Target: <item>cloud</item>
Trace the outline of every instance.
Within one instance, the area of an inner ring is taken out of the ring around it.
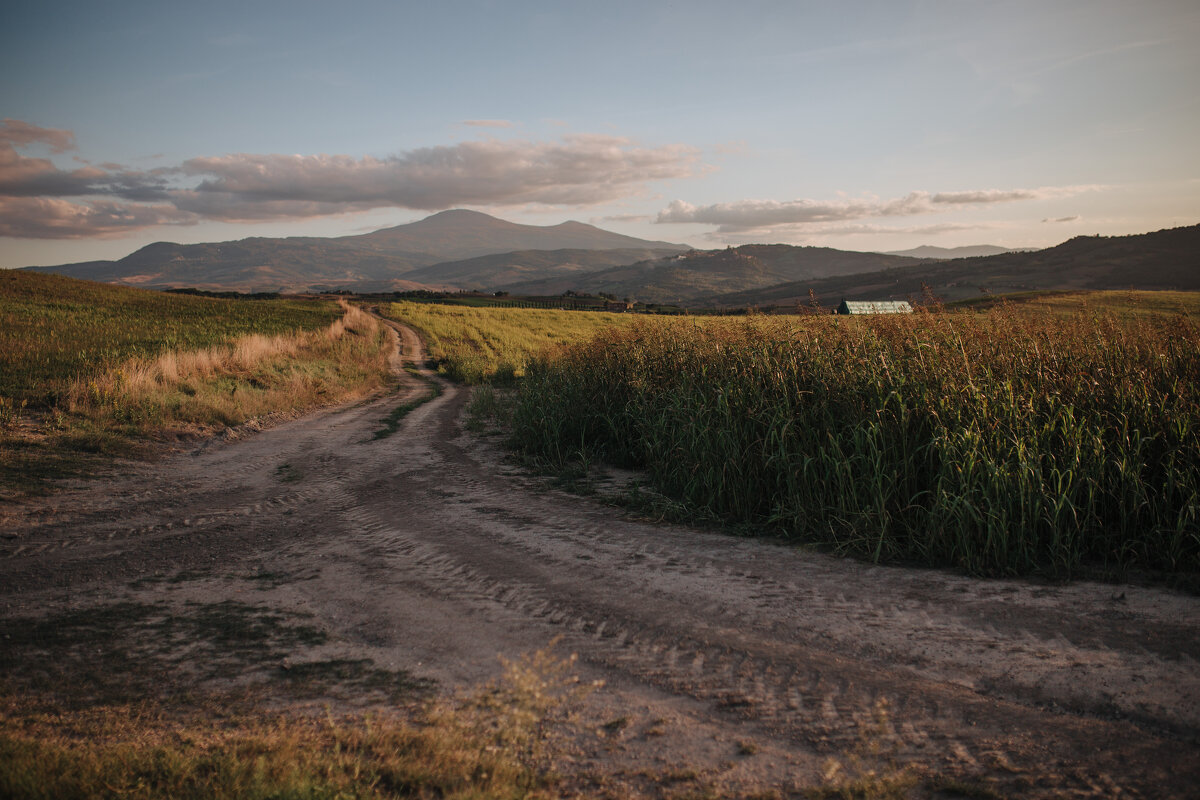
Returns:
[[[389,206],[420,210],[436,210],[461,205],[506,206],[528,203],[581,206],[595,204],[639,193],[649,181],[688,177],[696,170],[697,150],[678,145],[644,149],[623,138],[595,135],[573,135],[556,142],[506,141],[487,140],[418,149],[390,158],[357,158],[341,155],[235,155],[187,160],[178,171],[202,180],[193,190],[178,196],[179,207],[220,219],[262,219],[271,216],[307,216]]]
[[[384,158],[338,155],[237,154],[194,158],[175,166],[136,170],[109,163],[62,170],[49,159],[26,157],[17,148],[43,142],[56,150],[74,146],[71,132],[43,128],[9,119],[0,130],[0,199],[13,216],[4,220],[2,235],[35,238],[105,236],[160,224],[191,224],[201,220],[248,221],[307,218],[389,207],[431,211],[460,206],[587,206],[643,193],[651,181],[689,177],[700,170],[698,149],[682,145],[643,147],[630,140],[614,136],[575,134],[550,142],[485,140],[417,149]]]
[[[191,224],[198,221],[193,215],[180,211],[172,205],[143,205],[100,200],[77,202],[51,197],[0,197],[0,236],[22,238],[61,239],[118,237],[140,229],[165,224]]]
[[[801,199],[789,201],[750,200],[699,206],[676,200],[658,214],[655,221],[659,223],[688,223],[716,225],[719,232],[726,233],[773,229],[780,227],[934,213],[950,208],[1062,197],[1103,188],[1096,185],[1006,190],[984,190],[934,193],[915,191],[902,197],[885,200],[873,197],[832,201]]]
[[[52,153],[63,153],[75,148],[74,133],[68,130],[43,128],[18,120],[6,118],[0,124],[0,142],[13,146],[22,146],[37,143],[43,143],[49,145]]]
[[[1080,219],[1080,215],[1074,215],[1058,218],[1046,218],[1041,221],[1044,223],[1067,223],[1077,221]]]
[[[621,214],[619,215],[610,215],[592,219],[593,223],[634,223],[651,222],[655,218],[649,215],[629,214]]]
[[[461,124],[474,127],[505,128],[510,128],[515,127],[515,123],[507,120],[497,119],[473,119],[469,120],[464,120]]]
[[[756,242],[767,236],[791,242],[803,242],[813,238],[822,238],[832,236],[891,235],[923,235],[928,236],[958,231],[988,229],[995,226],[984,223],[974,224],[952,223],[912,226],[891,226],[863,223],[832,223],[828,224],[800,224],[727,231],[717,230],[703,235],[707,240],[724,244],[740,244]]]

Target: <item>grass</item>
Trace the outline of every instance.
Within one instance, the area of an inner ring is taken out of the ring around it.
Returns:
[[[508,665],[504,678],[458,701],[429,702],[413,716],[394,714],[309,717],[250,709],[235,712],[216,701],[186,714],[148,702],[67,710],[13,693],[0,698],[0,796],[23,800],[47,798],[442,798],[549,798],[555,779],[548,771],[547,724],[561,715],[576,687],[568,663],[541,653]]]
[[[206,434],[275,412],[304,409],[357,396],[384,384],[390,377],[387,364],[388,336],[375,319],[358,309],[319,301],[229,300],[158,293],[100,285],[57,276],[2,271],[0,279],[0,409],[0,499],[50,492],[56,480],[88,474],[104,466],[115,456],[138,456],[161,436]]]
[[[988,310],[1006,305],[1022,306],[1066,316],[1087,315],[1114,315],[1122,318],[1176,316],[1200,317],[1200,292],[1154,291],[1081,291],[1059,290],[1055,291],[1037,291],[966,300],[948,304],[953,308]]]
[[[1114,574],[1148,569],[1186,577],[1200,573],[1200,326],[1193,317],[1165,314],[1064,314],[1008,307],[983,314],[926,314],[885,318],[754,318],[706,322],[657,320],[606,333],[530,365],[513,412],[514,432],[525,454],[565,466],[583,454],[646,469],[656,489],[704,515],[759,525],[869,559],[959,566],[978,575],[1044,573],[1064,578],[1093,566]]]
[[[584,340],[600,330],[627,326],[633,319],[630,315],[613,313],[509,308],[477,308],[467,306],[409,302],[399,302],[382,306],[381,313],[388,318],[408,324],[420,331],[439,372],[454,380],[470,384],[488,381],[504,383],[522,375],[529,360],[546,349],[559,345]]]
[[[422,405],[442,395],[442,387],[438,383],[427,380],[414,371],[411,372],[429,387],[429,392],[414,399],[405,402],[397,406],[381,421],[382,427],[375,432],[373,438],[377,440],[388,437],[398,431],[402,420],[411,412]]]
[[[150,359],[163,353],[193,351],[211,347],[251,334],[274,336],[300,330],[315,331],[329,326],[342,315],[334,302],[231,300],[171,294],[95,283],[57,275],[0,269],[0,397],[35,408],[50,408],[63,402],[74,380],[117,367],[132,358]]]

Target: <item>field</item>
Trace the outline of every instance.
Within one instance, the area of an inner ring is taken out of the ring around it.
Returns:
[[[272,412],[306,408],[368,390],[386,380],[386,337],[375,321],[361,311],[321,301],[236,300],[183,296],[101,285],[47,274],[0,271],[0,482],[7,497],[44,490],[49,480],[76,474],[97,464],[97,457],[136,452],[148,438],[167,432],[209,432]]]
[[[560,464],[582,455],[645,468],[657,489],[709,517],[770,526],[783,534],[875,560],[952,565],[980,574],[1076,574],[1082,567],[1119,575],[1135,569],[1194,575],[1200,571],[1200,329],[1197,318],[1177,313],[1130,313],[1127,296],[1120,311],[1066,314],[1061,309],[1003,307],[984,314],[930,314],[876,319],[763,317],[706,322],[656,320],[605,333],[529,366],[514,415],[515,435],[525,453]]]
[[[471,384],[492,380],[503,380],[524,374],[525,365],[532,357],[553,346],[583,340],[603,330],[627,326],[633,320],[629,314],[510,308],[491,308],[400,302],[387,305],[380,309],[383,316],[412,325],[422,333],[432,358],[437,360],[439,371],[452,379]]]

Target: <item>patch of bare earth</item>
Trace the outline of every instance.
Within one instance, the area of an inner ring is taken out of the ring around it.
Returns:
[[[162,672],[150,683],[231,693],[247,686],[309,686],[309,692],[279,691],[272,702],[301,709],[314,697],[346,708],[402,702],[393,690],[462,691],[501,674],[504,659],[552,646],[564,656],[576,652],[581,680],[603,684],[582,699],[571,722],[561,726],[556,766],[564,791],[615,797],[706,790],[719,796],[789,794],[821,782],[832,758],[844,759],[866,737],[911,770],[1019,797],[1186,797],[1200,785],[1200,599],[1162,589],[972,579],[940,571],[870,566],[772,542],[644,521],[586,498],[562,493],[508,465],[498,447],[460,426],[467,390],[453,385],[408,415],[395,435],[373,438],[389,410],[428,389],[407,375],[399,394],[290,421],[238,441],[210,444],[29,504],[4,508],[0,542],[0,613],[7,625],[106,613],[122,602],[121,629],[172,643],[140,657]],[[422,358],[416,335],[399,326],[405,359]],[[9,659],[6,679],[17,684],[29,677],[30,665]]]

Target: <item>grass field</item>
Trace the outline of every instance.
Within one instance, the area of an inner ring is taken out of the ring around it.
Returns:
[[[230,300],[153,292],[82,281],[57,275],[0,269],[0,396],[37,407],[49,407],[63,399],[73,379],[103,371],[134,357],[147,358],[171,351],[189,351],[225,343],[246,334],[274,335],[325,328],[342,315],[335,302]]]
[[[409,324],[421,332],[432,358],[436,360],[442,373],[455,380],[473,384],[489,380],[503,380],[523,374],[527,362],[536,355],[555,346],[583,340],[602,330],[627,326],[633,320],[629,314],[510,308],[488,308],[408,302],[387,304],[380,309],[384,316]]]
[[[754,318],[706,322],[656,320],[609,332],[529,366],[514,415],[515,434],[526,453],[560,464],[582,453],[646,468],[658,490],[709,516],[768,525],[789,535],[869,558],[955,565],[980,574],[1048,573],[1063,577],[1094,566],[1110,572],[1145,569],[1196,575],[1200,568],[1200,320],[1171,310],[1151,314],[1119,304],[1120,314],[1104,310],[1066,314],[1062,308],[1006,307],[984,314],[926,314],[885,318]]]
[[[84,473],[112,456],[136,453],[149,439],[165,431],[203,433],[278,411],[302,409],[363,393],[387,381],[387,336],[374,319],[357,309],[321,301],[235,300],[183,296],[110,286],[51,275],[0,270],[0,499],[44,491],[54,479]]]

